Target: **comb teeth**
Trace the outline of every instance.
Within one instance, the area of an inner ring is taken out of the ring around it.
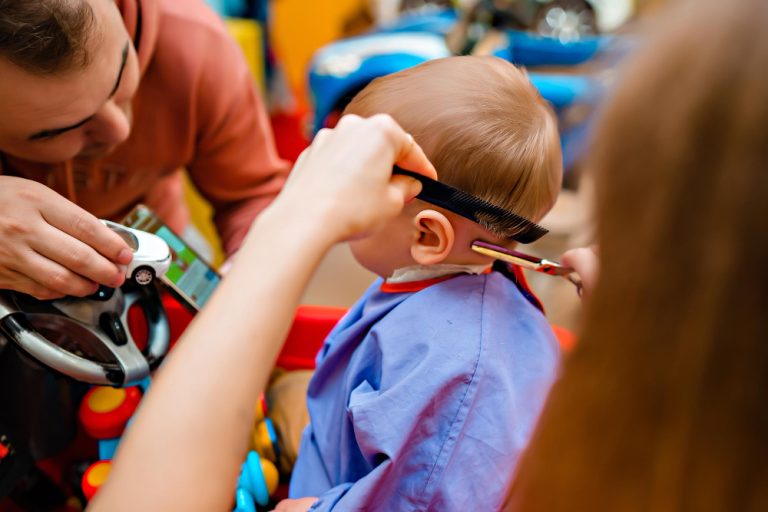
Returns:
[[[479,224],[486,229],[498,236],[525,244],[532,243],[548,233],[546,229],[521,216],[494,204],[443,183],[436,181],[414,172],[395,167],[394,173],[408,176],[418,180],[422,183],[422,190],[417,198],[443,208]]]

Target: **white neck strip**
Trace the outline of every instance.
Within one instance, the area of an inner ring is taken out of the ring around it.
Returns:
[[[490,264],[476,265],[442,264],[435,265],[417,265],[396,269],[389,278],[385,282],[394,284],[432,279],[448,275],[461,273],[472,274],[482,274],[491,266]]]

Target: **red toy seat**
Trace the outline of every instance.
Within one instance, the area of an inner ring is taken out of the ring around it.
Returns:
[[[277,362],[278,367],[289,370],[314,368],[316,355],[322,346],[325,339],[329,333],[347,311],[345,308],[302,305],[297,309],[293,324],[287,337]]]
[[[277,366],[289,370],[314,368],[316,355],[322,346],[324,339],[346,312],[346,308],[303,305],[297,309],[293,324],[286,339],[277,361]],[[171,296],[167,295],[162,299],[169,319],[171,334],[171,343],[173,344],[192,320],[192,315]],[[130,330],[140,346],[146,342],[146,325],[140,311],[131,311],[129,315]],[[563,350],[568,352],[576,342],[573,332],[554,325],[553,330]]]
[[[328,334],[346,312],[345,308],[303,305],[297,309],[294,321],[276,365],[289,370],[313,368],[316,355]],[[568,352],[574,345],[576,341],[575,335],[567,329],[552,325],[553,330],[563,351]]]

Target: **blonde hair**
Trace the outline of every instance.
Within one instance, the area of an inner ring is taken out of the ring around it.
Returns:
[[[560,189],[562,173],[562,159],[556,122],[551,108],[542,98],[524,73],[513,65],[498,58],[483,56],[463,56],[433,60],[401,72],[376,79],[354,98],[344,111],[366,117],[380,113],[388,113],[420,144],[438,171],[441,181],[531,219],[538,220],[552,207]]]

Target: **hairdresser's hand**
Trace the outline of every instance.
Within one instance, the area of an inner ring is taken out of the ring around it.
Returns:
[[[0,289],[10,289],[29,294],[41,299],[50,299],[67,295],[84,296],[95,292],[99,284],[115,287],[124,282],[124,274],[116,264],[129,264],[133,255],[124,241],[90,214],[43,185],[33,181],[0,175]]]
[[[329,235],[336,241],[352,238],[375,228],[377,224],[398,214],[406,203],[419,193],[421,186],[419,182],[409,177],[392,175],[392,167],[396,164],[404,168],[436,178],[435,169],[412,138],[389,115],[379,115],[365,119],[350,114],[342,118],[336,128],[321,130],[310,147],[302,153],[276,203],[288,205],[318,225],[329,230]]]
[[[564,253],[561,257],[561,263],[566,266],[573,268],[582,280],[582,296],[587,297],[592,291],[597,281],[599,268],[599,261],[595,246],[587,248],[579,248],[570,250]]]
[[[285,499],[280,501],[275,508],[273,512],[307,512],[312,505],[319,499],[315,497],[305,497],[307,498],[291,499]]]

